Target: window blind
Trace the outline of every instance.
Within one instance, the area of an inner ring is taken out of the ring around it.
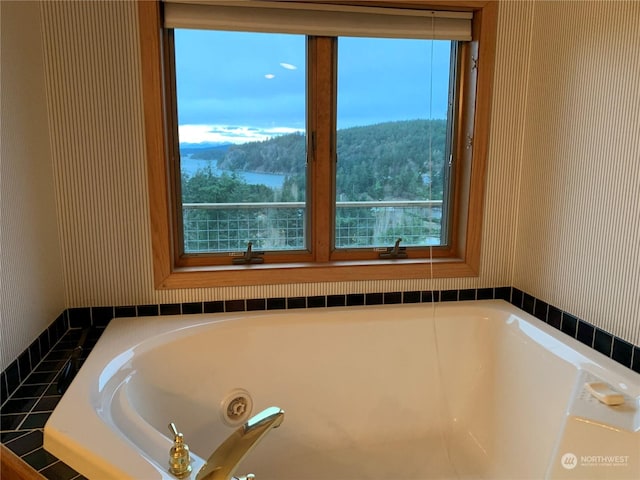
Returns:
[[[184,28],[298,34],[325,36],[345,36],[391,38],[410,38],[471,41],[471,26],[472,12],[461,12],[337,5],[316,3],[261,1],[254,0],[219,1],[211,0],[164,0],[164,27],[169,28]]]

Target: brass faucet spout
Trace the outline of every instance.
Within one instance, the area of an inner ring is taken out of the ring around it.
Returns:
[[[239,464],[271,429],[279,427],[284,419],[284,411],[277,407],[269,407],[253,417],[229,436],[212,454],[196,475],[196,480],[231,480]]]

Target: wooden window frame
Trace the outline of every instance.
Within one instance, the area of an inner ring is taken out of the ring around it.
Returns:
[[[196,256],[185,262],[177,252],[175,230],[181,222],[171,200],[175,171],[169,166],[174,157],[170,147],[178,139],[168,138],[169,126],[175,121],[166,103],[167,73],[163,53],[167,39],[161,24],[161,8],[158,1],[139,0],[138,6],[141,47],[142,77],[154,284],[157,289],[174,289],[267,284],[391,279],[472,277],[479,275],[485,178],[489,137],[497,16],[497,1],[430,1],[416,0],[391,3],[396,7],[474,11],[472,41],[466,42],[458,55],[465,74],[460,86],[463,92],[458,111],[459,120],[454,141],[458,171],[452,177],[455,195],[452,199],[453,238],[449,248],[433,248],[432,258],[416,258],[384,260],[367,258],[369,254],[353,252],[332,252],[330,234],[333,220],[326,208],[317,201],[311,203],[313,249],[311,259],[306,254],[303,261],[241,265],[208,265],[206,260]],[[310,176],[322,179],[313,183],[314,197],[330,201],[333,189],[332,179],[311,172]],[[335,156],[327,150],[332,142],[318,142],[315,154],[318,161],[310,163],[309,169],[332,168],[320,164]],[[367,2],[326,0],[326,3],[361,5],[389,6],[391,2],[377,1]],[[330,44],[321,40],[311,48],[328,49]],[[331,107],[320,108],[320,115],[331,115]],[[334,75],[332,71],[316,71],[312,75]],[[332,125],[326,120],[317,124]]]

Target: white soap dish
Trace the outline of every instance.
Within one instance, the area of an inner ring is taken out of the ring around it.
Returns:
[[[598,400],[604,404],[610,406],[622,405],[625,402],[624,395],[612,389],[608,384],[600,382],[592,382],[590,383],[586,383],[587,390]]]

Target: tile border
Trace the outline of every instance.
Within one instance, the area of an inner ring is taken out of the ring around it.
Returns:
[[[330,308],[338,306],[352,306],[441,302],[492,299],[503,299],[566,334],[640,374],[640,348],[558,308],[514,287],[492,287],[475,289],[365,293],[302,297],[287,297],[123,306],[110,306],[69,308],[60,314],[51,324],[0,376],[0,410],[2,443],[47,478],[79,480],[83,477],[42,448],[42,433],[45,422],[61,396],[55,387],[59,373],[77,342],[83,329],[90,328],[92,333],[85,347],[84,359],[112,318],[125,317],[295,309],[302,308]]]

